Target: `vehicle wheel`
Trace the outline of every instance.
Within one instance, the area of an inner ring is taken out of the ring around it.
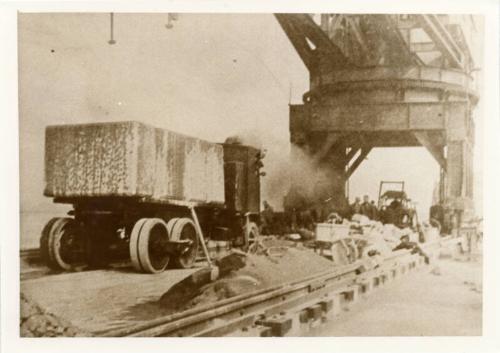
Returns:
[[[49,236],[54,223],[60,218],[56,217],[49,220],[44,227],[41,234],[40,241],[40,251],[41,259],[48,265],[46,266],[52,267],[49,260]]]
[[[83,244],[81,235],[79,233],[74,219],[65,217],[66,218],[58,217],[50,220],[44,227],[40,240],[40,250],[42,258],[51,269],[71,271],[82,265]]]
[[[172,237],[173,232],[173,228],[176,223],[183,218],[171,218],[167,223],[167,229],[170,236]]]
[[[133,267],[139,271],[149,273],[160,273],[167,267],[170,257],[164,250],[164,245],[169,239],[169,234],[167,229],[167,225],[162,219],[154,218],[143,218],[136,222],[132,230],[129,246],[130,255]]]
[[[248,224],[249,225],[244,227],[245,235],[245,243],[244,247],[245,251],[252,253],[256,251],[257,244],[258,242],[258,238],[260,233],[257,224],[253,222],[249,222]]]
[[[195,226],[192,220],[188,218],[180,218],[173,224],[172,231],[172,240],[189,240],[190,244],[188,248],[182,253],[173,259],[175,263],[176,267],[185,269],[193,266],[197,256],[199,244],[198,237]]]

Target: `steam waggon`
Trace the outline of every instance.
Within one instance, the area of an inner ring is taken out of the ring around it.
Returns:
[[[73,270],[85,266],[100,267],[111,261],[130,258],[134,268],[141,272],[160,273],[170,265],[182,268],[192,267],[202,245],[200,239],[224,241],[234,247],[247,248],[258,235],[260,187],[261,150],[233,141],[217,144],[132,121],[123,122],[50,126],[46,128],[45,163],[45,196],[52,197],[54,202],[73,205],[67,217],[52,218],[44,227],[40,240],[41,253],[49,267],[59,270]]]

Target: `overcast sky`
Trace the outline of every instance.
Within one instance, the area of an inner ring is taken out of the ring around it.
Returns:
[[[289,151],[288,102],[300,103],[302,95],[308,88],[308,72],[275,19],[272,15],[212,15],[181,14],[171,30],[166,28],[167,14],[115,14],[115,45],[109,45],[109,14],[20,14],[19,19],[20,159],[21,167],[21,211],[55,211],[50,200],[43,196],[44,128],[50,124],[75,123],[103,121],[135,120],[216,142],[223,142],[227,136],[243,133],[255,137],[254,142],[269,150],[265,163],[268,175],[263,178],[263,199],[268,199],[278,209],[287,185],[275,171],[285,166]],[[418,204],[426,219],[438,173],[437,164],[424,148],[403,148],[399,149],[374,149],[350,180],[350,197],[366,194],[376,198],[380,180],[405,180],[408,193]],[[480,188],[476,186],[476,194],[480,202]]]

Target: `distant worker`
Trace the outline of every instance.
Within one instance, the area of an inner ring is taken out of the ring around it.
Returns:
[[[266,235],[271,234],[273,230],[274,216],[274,211],[270,204],[266,201],[264,201],[263,204],[264,209],[261,213],[261,233]]]
[[[374,220],[378,221],[379,219],[379,211],[376,205],[374,200],[372,200],[371,203],[373,215],[373,220]]]
[[[400,240],[401,242],[391,251],[395,251],[405,249],[411,250],[411,254],[419,254],[419,255],[424,257],[426,265],[427,264],[429,264],[429,256],[419,247],[417,243],[413,242],[410,241],[410,238],[408,234],[404,234],[406,235],[401,236]]]
[[[386,208],[384,218],[384,223],[387,223],[396,225],[400,224],[400,220],[402,215],[403,209],[402,203],[398,199],[394,199],[390,204],[389,207]]]
[[[442,202],[440,201],[439,203],[431,206],[430,209],[430,220],[431,224],[439,229],[440,233],[443,233],[447,230],[443,229],[444,225],[444,221],[445,215],[444,208]]]
[[[328,223],[338,224],[342,224],[343,223],[343,219],[338,213],[334,212],[333,212],[329,214],[326,221]]]
[[[375,210],[374,206],[370,201],[368,195],[364,195],[363,200],[363,202],[360,207],[360,212],[361,214],[366,216],[367,217],[371,220],[374,220],[375,218]]]
[[[399,199],[395,199],[390,203],[389,207],[394,210],[400,210],[402,208],[402,204],[400,200]]]
[[[351,216],[355,214],[360,214],[361,212],[361,201],[359,197],[357,197],[356,196],[355,201],[351,206]]]

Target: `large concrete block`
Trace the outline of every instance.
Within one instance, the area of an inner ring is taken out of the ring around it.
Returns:
[[[89,197],[134,196],[146,197],[156,201],[176,200],[202,202],[224,202],[224,184],[223,151],[220,145],[135,122],[118,122],[75,125],[50,126],[46,128],[45,165],[45,195],[53,197]]]

